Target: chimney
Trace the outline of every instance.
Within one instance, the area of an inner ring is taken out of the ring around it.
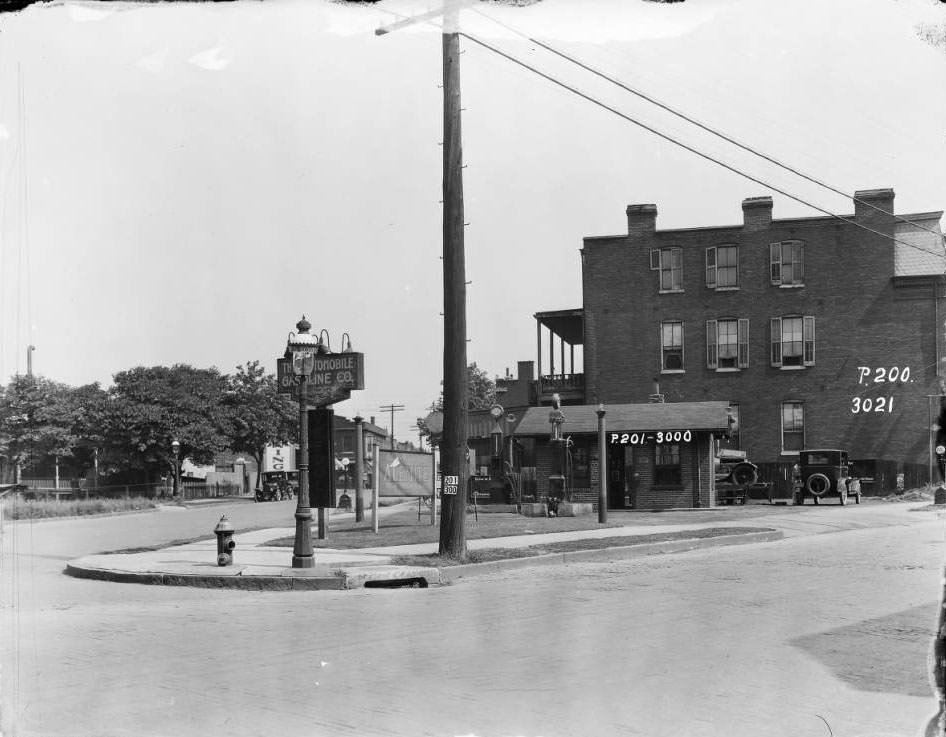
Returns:
[[[772,219],[773,200],[770,196],[744,198],[742,205],[744,221],[743,226],[744,229],[754,231],[766,229],[770,226]]]
[[[854,195],[855,217],[856,221],[872,220],[877,221],[891,220],[891,215],[894,211],[894,190],[890,188],[881,189],[865,190],[856,191]],[[886,212],[881,212],[877,208]]]
[[[657,208],[655,204],[639,204],[635,205],[628,205],[626,211],[628,226],[628,235],[631,237],[639,237],[650,233],[654,233],[656,229]]]
[[[534,380],[534,361],[517,361],[517,379],[521,381],[530,381]]]
[[[375,425],[375,416],[371,416],[370,419],[370,424]]]

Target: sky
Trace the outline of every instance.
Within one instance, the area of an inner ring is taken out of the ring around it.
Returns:
[[[114,373],[137,366],[186,364],[232,372],[238,364],[257,359],[271,370],[303,313],[340,351],[344,332],[365,356],[365,389],[334,409],[390,422],[381,405],[405,405],[395,417],[395,435],[402,440],[439,394],[442,369],[441,43],[439,26],[423,22],[377,37],[375,28],[440,5],[416,0],[346,4],[324,0],[238,0],[232,3],[49,3],[0,17],[0,377],[26,371],[27,346],[33,344],[33,372],[67,384],[110,383]],[[545,0],[524,8],[483,1],[462,12],[461,29],[771,186],[841,215],[853,212],[853,203],[753,158],[542,50],[523,37],[535,37],[843,191],[893,186],[898,214],[946,209],[946,49],[935,49],[917,37],[917,24],[946,22],[946,5],[932,0],[696,0],[667,4],[628,0]],[[464,39],[461,71],[469,359],[495,377],[536,356],[534,312],[581,307],[581,238],[625,233],[627,204],[656,203],[659,228],[739,224],[745,197],[772,195],[777,218],[822,214],[693,155]]]

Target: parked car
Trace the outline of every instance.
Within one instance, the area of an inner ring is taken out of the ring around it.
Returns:
[[[280,501],[284,499],[291,499],[295,493],[295,488],[292,476],[297,475],[297,472],[275,471],[263,472],[261,487],[256,493],[256,502],[271,501]]]
[[[758,467],[748,461],[745,451],[726,449],[721,449],[716,459],[715,466],[715,480],[719,500],[726,504],[732,504],[738,501],[745,504],[750,489],[758,480]]]
[[[795,496],[795,504],[804,504],[806,496],[810,494],[817,505],[825,497],[838,497],[840,504],[844,506],[852,495],[858,505],[862,499],[859,479],[850,475],[851,464],[846,451],[837,449],[806,449],[799,452],[798,487]]]

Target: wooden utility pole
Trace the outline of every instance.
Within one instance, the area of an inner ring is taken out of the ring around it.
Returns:
[[[444,20],[442,38],[443,84],[443,212],[444,369],[443,430],[440,448],[443,485],[439,553],[463,560],[466,556],[465,524],[468,477],[467,443],[468,397],[468,382],[466,344],[466,294],[460,110],[459,49],[458,19],[461,7],[474,4],[475,0],[445,0],[443,8],[401,21],[376,31],[378,35],[443,14]],[[446,482],[456,476],[456,485]]]
[[[443,210],[444,382],[444,424],[441,445],[441,467],[443,477],[457,476],[457,494],[443,494],[439,554],[462,559],[466,556],[465,524],[468,480],[467,443],[468,407],[467,403],[468,381],[466,343],[466,317],[465,268],[459,61],[458,8],[452,7],[445,10],[442,40],[443,72]]]

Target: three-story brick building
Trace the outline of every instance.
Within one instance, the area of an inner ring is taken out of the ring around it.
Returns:
[[[627,234],[585,238],[582,254],[583,309],[536,314],[537,324],[549,328],[549,355],[554,356],[554,335],[560,336],[563,370],[565,341],[583,348],[583,393],[585,404],[646,402],[656,379],[667,402],[729,401],[737,422],[738,444],[754,461],[789,468],[802,447],[841,447],[863,463],[861,475],[871,475],[876,468],[914,464],[918,476],[929,464],[930,395],[942,394],[946,254],[940,224],[942,211],[894,215],[894,191],[883,189],[856,192],[852,216],[773,219],[771,197],[744,199],[742,225],[658,230],[655,204],[627,206]]]

